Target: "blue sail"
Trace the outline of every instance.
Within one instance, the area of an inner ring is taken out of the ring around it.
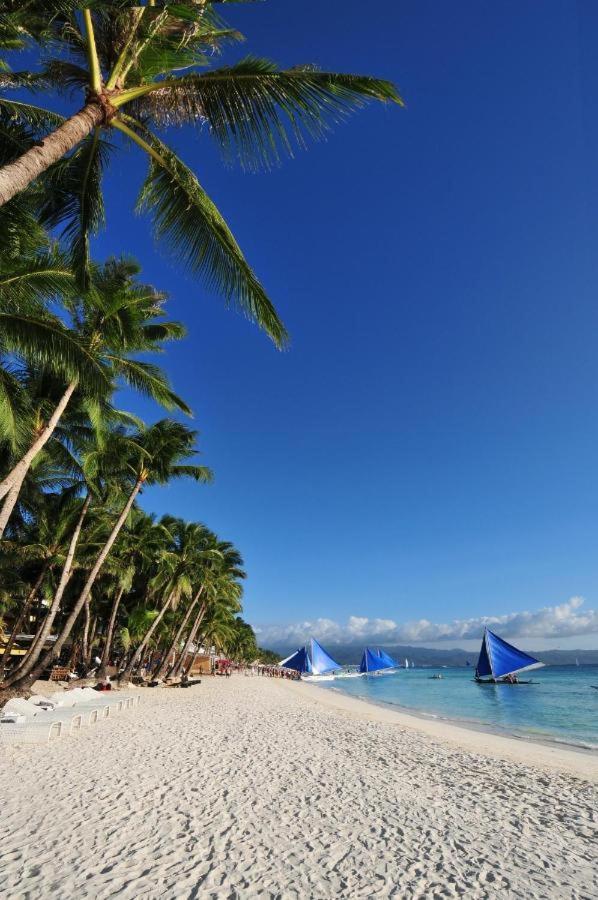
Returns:
[[[323,674],[342,667],[333,659],[328,654],[315,639],[311,638],[311,660],[312,670],[314,674]]]
[[[492,676],[492,669],[486,646],[486,632],[485,630],[478,662],[476,668],[476,676],[483,677]]]
[[[364,651],[360,665],[360,672],[365,673],[370,673],[391,667],[385,662],[381,658],[378,651],[366,647]]]
[[[305,647],[302,647],[289,657],[282,661],[279,666],[304,673],[312,672],[311,662],[309,656]]]
[[[398,668],[398,663],[389,655],[385,651],[378,647],[377,653],[381,660],[386,663],[387,668]]]
[[[543,664],[536,659],[511,645],[486,628],[476,671],[479,676],[483,677],[490,676],[496,679],[528,669],[541,667]]]

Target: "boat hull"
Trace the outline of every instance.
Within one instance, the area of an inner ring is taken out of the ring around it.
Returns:
[[[335,678],[334,674],[323,674],[321,675],[302,675],[300,680],[304,681],[318,683],[325,681],[333,681]]]

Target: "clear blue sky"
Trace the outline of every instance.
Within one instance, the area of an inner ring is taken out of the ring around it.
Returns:
[[[153,246],[147,223],[129,213],[145,165],[135,149],[119,155],[107,184],[109,229],[95,244],[96,257],[126,251],[140,258],[145,278],[171,294],[170,313],[188,323],[190,337],[165,359],[176,387],[195,408],[204,461],[215,469],[216,483],[207,489],[180,484],[146,493],[144,507],[204,521],[240,547],[247,564],[246,616],[254,623],[288,622],[314,617],[380,616],[402,621],[423,616],[433,621],[533,609],[582,593],[591,607],[598,595],[598,335],[596,61],[595,42],[598,8],[591,0],[500,1],[387,0],[365,7],[356,0],[306,0],[300,5],[273,1],[225,10],[249,40],[231,58],[250,52],[267,55],[283,64],[312,62],[324,68],[375,74],[396,80],[407,102],[406,110],[373,106],[273,173],[254,175],[224,169],[207,133],[175,132],[174,141],[220,207],[292,332],[292,350],[280,355],[257,330],[180,272]],[[135,409],[155,418],[151,407],[136,402]]]

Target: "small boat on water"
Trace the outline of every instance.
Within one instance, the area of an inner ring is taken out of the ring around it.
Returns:
[[[310,642],[310,649],[304,646],[299,649],[278,664],[281,667],[292,669],[301,673],[302,680],[317,682],[334,680],[336,671],[342,668],[324,649],[313,637]]]
[[[533,682],[518,680],[518,673],[542,667],[543,663],[506,642],[487,628],[485,628],[479,657],[475,672],[475,682],[483,684],[528,684]]]
[[[344,669],[334,674],[335,679],[354,678],[361,677],[363,673],[359,671],[358,667],[352,666]]]
[[[369,675],[389,674],[393,671],[398,668],[398,663],[380,648],[375,649],[366,647],[363,654],[359,669],[360,674]]]

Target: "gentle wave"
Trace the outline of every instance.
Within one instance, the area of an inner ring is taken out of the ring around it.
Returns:
[[[397,708],[407,713],[430,719],[443,720],[478,730],[515,737],[519,739],[555,743],[586,751],[598,752],[598,692],[590,689],[598,676],[596,667],[553,667],[538,671],[532,685],[478,685],[473,681],[471,669],[442,669],[442,679],[431,679],[434,669],[401,671],[385,678],[343,679],[321,688],[353,696],[367,702],[386,707]]]

